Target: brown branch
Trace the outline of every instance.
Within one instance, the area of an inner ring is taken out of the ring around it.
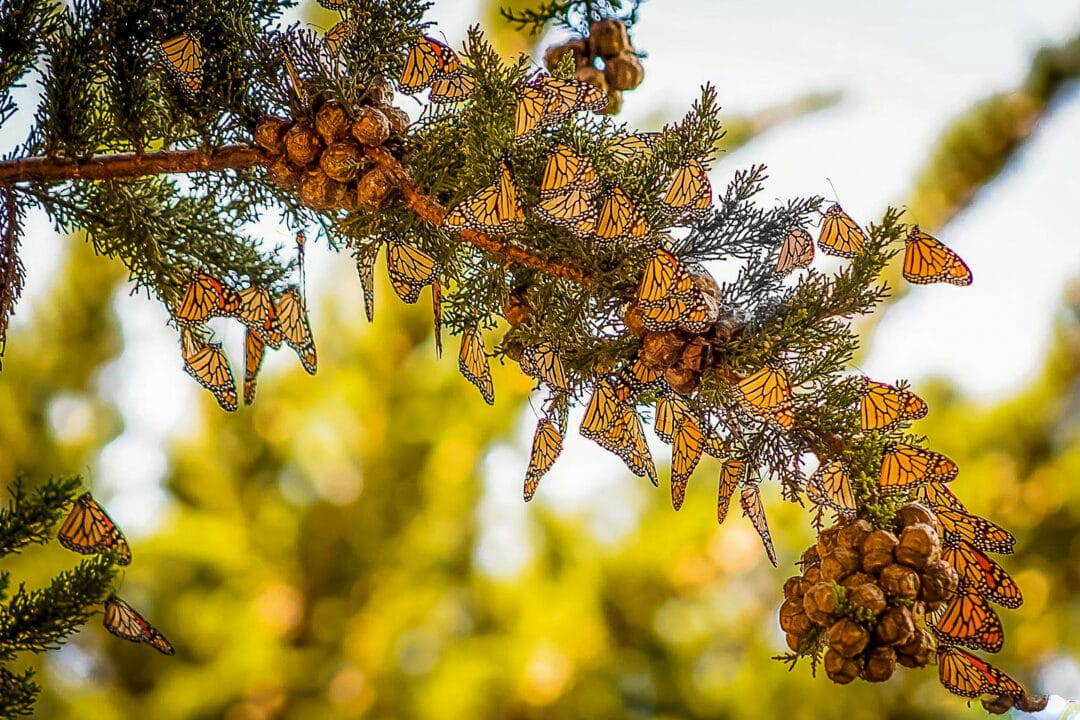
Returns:
[[[3,216],[0,220],[0,278],[0,359],[4,352],[9,320],[15,305],[21,294],[24,280],[24,268],[18,253],[19,236],[18,209],[11,186],[2,186],[1,190],[3,195]]]
[[[178,151],[160,151],[148,153],[123,153],[79,159],[52,157],[29,157],[0,162],[0,184],[27,181],[102,180],[172,173],[182,173],[231,169],[246,169],[266,162],[261,151],[249,145],[231,145],[222,147],[208,153],[198,149]]]

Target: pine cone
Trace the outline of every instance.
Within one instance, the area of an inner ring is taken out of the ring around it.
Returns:
[[[872,580],[858,585],[848,591],[848,600],[855,607],[867,610],[878,616],[885,611],[887,607],[885,595],[881,588]]]
[[[822,581],[821,573],[819,564],[807,568],[804,572],[803,576],[808,585],[812,587]]]
[[[608,90],[608,96],[606,105],[600,110],[596,114],[607,115],[617,115],[621,110],[623,99],[622,91],[617,90]]]
[[[390,174],[380,168],[376,167],[363,175],[357,183],[357,201],[360,207],[372,210],[377,210],[386,206],[397,188],[393,178]]]
[[[284,153],[267,166],[267,174],[269,178],[273,183],[282,188],[288,190],[294,190],[299,187],[302,172],[291,165]]]
[[[525,293],[524,289],[515,289],[508,297],[504,305],[503,314],[509,324],[513,327],[519,327],[530,320],[535,310]]]
[[[862,568],[866,573],[877,574],[885,567],[894,563],[894,549],[899,542],[894,534],[885,530],[878,529],[870,533],[864,541],[862,549],[863,554],[862,561]]]
[[[812,628],[812,621],[806,613],[803,607],[801,600],[786,600],[781,606],[779,612],[779,622],[780,626],[785,632],[800,635],[804,635]]]
[[[686,341],[676,331],[665,331],[661,332],[650,332],[645,335],[642,342],[642,346],[639,356],[642,362],[649,367],[658,369],[671,367],[678,362],[686,345]]]
[[[911,639],[896,648],[899,654],[898,661],[906,667],[926,667],[936,650],[936,642],[932,634],[924,628],[916,627]]]
[[[711,346],[708,341],[701,337],[695,337],[689,340],[683,350],[679,363],[680,366],[688,368],[698,373],[703,372],[710,364],[712,352]]]
[[[826,581],[839,581],[860,567],[861,559],[856,552],[842,547],[838,547],[823,559],[820,566],[822,579]]]
[[[955,568],[943,559],[939,559],[927,566],[921,577],[920,600],[932,604],[947,601],[955,594],[959,584],[959,576]]]
[[[367,106],[359,109],[352,125],[352,135],[364,145],[371,147],[381,146],[390,137],[390,123],[385,114],[374,107]]]
[[[627,91],[632,90],[639,86],[643,80],[644,70],[638,58],[631,53],[625,53],[605,61],[604,77],[609,88],[621,91]]]
[[[915,502],[904,505],[897,512],[897,519],[902,526],[909,526],[921,523],[933,526],[940,538],[941,530],[937,516],[930,510],[924,506]]]
[[[343,193],[343,185],[331,179],[320,168],[313,168],[304,172],[301,178],[299,194],[302,202],[309,207],[318,210],[330,209]]]
[[[410,119],[407,113],[402,109],[390,106],[378,106],[379,111],[386,117],[392,134],[402,134],[407,131],[411,123]]]
[[[861,519],[841,527],[837,534],[837,546],[843,548],[855,551],[861,550],[864,542],[874,528],[870,524],[867,520]]]
[[[687,368],[675,367],[665,369],[664,378],[668,385],[674,390],[683,394],[690,394],[700,385],[701,375]]]
[[[904,606],[897,606],[889,609],[879,618],[874,630],[875,640],[884,645],[898,645],[903,646],[914,637],[916,627],[910,610]]]
[[[904,565],[896,564],[891,564],[882,569],[880,576],[880,584],[886,595],[891,598],[900,598],[912,600],[917,599],[920,588],[920,578],[916,571]]]
[[[315,118],[315,128],[323,142],[327,146],[346,137],[350,128],[349,118],[343,106],[335,101],[328,101],[318,111]]]
[[[369,84],[366,90],[363,100],[366,104],[376,106],[384,106],[388,105],[393,101],[394,95],[394,90],[393,86],[388,79],[381,75],[377,75]]]
[[[321,156],[319,163],[322,170],[332,179],[342,182],[350,182],[356,178],[365,163],[361,149],[354,141],[348,140],[346,141],[336,142],[328,146]]]
[[[818,534],[816,543],[817,553],[819,557],[823,560],[838,546],[838,540],[837,535],[840,529],[837,525],[821,530]]]
[[[588,83],[597,87],[606,92],[609,90],[603,73],[591,65],[587,65],[576,70],[573,77],[577,80]]]
[[[803,578],[799,576],[793,576],[786,581],[783,588],[784,597],[789,600],[797,599],[801,600],[809,586]]]
[[[931,525],[921,523],[905,527],[900,533],[899,542],[894,552],[897,562],[918,570],[922,570],[940,557],[940,545],[937,534]]]
[[[862,626],[850,619],[844,617],[830,625],[826,634],[826,640],[829,648],[844,657],[853,658],[865,649],[870,640],[869,632]]]
[[[544,63],[549,71],[554,71],[566,53],[573,53],[575,69],[592,64],[592,56],[590,52],[590,45],[589,38],[579,38],[562,45],[549,47],[544,53]]]
[[[627,51],[632,49],[625,25],[622,21],[612,18],[607,18],[591,24],[589,31],[590,44],[595,54],[606,59],[613,58]]]
[[[897,655],[894,649],[890,647],[876,647],[868,654],[859,677],[870,682],[883,682],[889,679],[895,670],[897,662]]]
[[[635,302],[625,311],[623,319],[624,324],[629,332],[633,335],[640,338],[644,337],[649,332],[643,323],[643,312],[640,306]]]
[[[819,625],[825,626],[832,622],[838,606],[838,599],[831,583],[821,582],[814,585],[807,590],[803,600],[804,611],[811,621]]]
[[[859,675],[859,667],[857,661],[843,656],[830,648],[826,652],[824,656],[824,665],[828,678],[838,684],[847,684],[853,681]]]
[[[284,135],[291,123],[286,119],[274,116],[267,116],[256,126],[254,137],[255,144],[272,156],[280,155],[285,152]]]
[[[317,160],[322,150],[322,143],[317,133],[307,121],[298,121],[285,134],[284,139],[286,151],[290,161],[296,166],[302,168]]]

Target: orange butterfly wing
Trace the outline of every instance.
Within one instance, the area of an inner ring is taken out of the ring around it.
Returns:
[[[108,631],[118,637],[134,642],[145,642],[164,654],[173,656],[174,652],[173,647],[165,637],[140,614],[129,605],[115,595],[110,595],[105,602],[103,624]]]
[[[533,497],[541,478],[550,468],[561,453],[563,440],[562,434],[553,422],[547,418],[542,418],[538,424],[534,436],[531,455],[523,490],[524,500],[528,503]]]
[[[795,417],[791,386],[785,369],[780,366],[766,366],[738,383],[736,387],[736,397],[740,406],[752,414],[769,420],[784,429],[792,427]]]
[[[798,268],[807,268],[811,265],[814,255],[814,245],[811,235],[804,229],[795,226],[789,232],[781,246],[775,269],[778,274],[785,275]]]
[[[1024,688],[1015,680],[1002,671],[968,652],[954,647],[947,647],[938,651],[939,678],[942,685],[951,692],[962,697],[974,698],[984,695],[994,695],[1021,698],[1026,695]]]
[[[131,560],[131,552],[123,533],[88,491],[78,498],[58,532],[58,540],[63,547],[82,554],[88,554],[106,551],[115,551],[118,555],[117,562],[121,565],[129,565]]]
[[[919,230],[918,226],[913,226],[905,240],[905,250],[902,275],[910,282],[917,284],[928,284],[942,282],[962,286],[970,285],[973,279],[970,269],[959,255],[935,238]]]
[[[958,473],[958,468],[954,462],[944,455],[922,448],[901,443],[892,443],[886,446],[882,461],[879,483],[882,488],[888,490],[903,490],[930,482],[946,483],[955,478]]]
[[[459,370],[464,377],[479,389],[483,398],[487,404],[494,405],[494,389],[488,359],[480,332],[475,328],[469,327],[462,334],[459,355]]]
[[[833,204],[827,210],[823,219],[818,244],[821,250],[827,254],[847,258],[853,258],[862,251],[865,245],[865,235],[856,223],[843,210],[839,204]]]
[[[956,644],[975,649],[979,649],[997,653],[1004,645],[1004,630],[997,614],[984,598],[979,595],[975,589],[961,585],[960,589],[940,614],[935,617],[927,616],[927,622],[942,644]]]
[[[901,423],[916,420],[926,416],[928,408],[925,402],[914,393],[863,377],[859,383],[861,424],[863,430],[873,430],[886,431],[895,427]]]
[[[965,582],[986,600],[1010,609],[1019,608],[1023,602],[1022,592],[1016,583],[1003,568],[971,544],[962,540],[942,549],[942,558],[956,569]]]
[[[741,495],[741,504],[744,515],[749,518],[760,537],[769,559],[773,566],[777,566],[777,560],[758,486],[754,484],[744,486]]]

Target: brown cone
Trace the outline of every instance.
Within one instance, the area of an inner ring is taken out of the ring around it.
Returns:
[[[317,133],[306,121],[299,121],[290,128],[284,135],[284,140],[287,154],[290,161],[297,167],[304,167],[316,161],[322,149],[322,143]]]
[[[853,658],[865,649],[870,640],[869,632],[859,624],[848,618],[843,618],[830,625],[826,634],[826,640],[830,649],[847,658]]]
[[[631,53],[625,53],[605,61],[604,74],[608,87],[616,90],[625,91],[633,90],[640,85],[644,77],[644,69],[639,59]]]

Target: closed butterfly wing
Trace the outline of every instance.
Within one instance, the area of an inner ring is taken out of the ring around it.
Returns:
[[[572,187],[564,192],[541,199],[536,207],[537,214],[545,221],[564,227],[580,236],[586,236],[596,232],[597,212],[594,193],[585,187]]]
[[[466,70],[462,69],[451,75],[440,77],[433,82],[429,95],[429,99],[432,103],[443,104],[453,104],[468,101],[472,96],[475,87],[475,83],[471,75]]]
[[[962,585],[938,617],[927,616],[927,622],[939,640],[939,644],[950,645],[960,645],[973,649],[981,649],[990,652],[999,652],[1004,642],[1004,632],[998,615],[983,597],[981,597],[975,589]]]
[[[524,140],[541,127],[540,122],[542,118],[547,100],[546,96],[540,88],[530,85],[524,85],[518,89],[515,110],[513,137],[518,143]]]
[[[966,584],[985,599],[1006,608],[1013,609],[1020,607],[1023,602],[1022,592],[1017,584],[1001,566],[982,552],[966,541],[960,540],[942,549],[942,559],[952,565]]]
[[[499,191],[497,208],[500,228],[504,227],[508,230],[520,227],[524,220],[524,213],[520,198],[509,164],[504,160],[499,166],[499,174],[498,187]]]
[[[520,227],[524,219],[524,214],[520,201],[520,197],[508,165],[503,161],[499,167],[499,175],[494,185],[483,188],[460,202],[449,212],[443,222],[444,226],[452,230],[474,230],[497,235],[508,233]]]
[[[700,335],[704,333],[716,323],[720,314],[720,307],[715,298],[703,292],[695,291],[691,295],[686,308],[676,319],[676,324],[678,328],[692,334]]]
[[[903,266],[903,275],[909,282],[917,284],[928,284],[942,282],[962,286],[970,285],[973,279],[970,269],[959,255],[935,238],[919,230],[918,226],[913,226],[906,238]]]
[[[398,240],[391,240],[387,245],[387,268],[393,289],[404,302],[412,304],[417,301],[421,289],[437,279],[440,267],[435,259],[418,249]]]
[[[539,422],[534,436],[530,461],[526,476],[523,493],[526,502],[532,499],[542,477],[550,468],[561,453],[563,440],[561,432],[549,418],[543,418]]]
[[[958,468],[954,462],[944,455],[923,448],[901,443],[888,444],[883,454],[879,483],[883,490],[906,490],[930,482],[942,483],[951,481],[958,473]]]
[[[665,386],[663,369],[651,367],[638,358],[633,363],[626,371],[626,379],[635,395],[648,390]]]
[[[357,21],[353,18],[346,18],[338,23],[327,32],[323,39],[323,48],[327,55],[332,59],[337,59],[350,38],[354,35],[357,28]]]
[[[239,291],[240,307],[237,313],[237,317],[247,328],[256,332],[264,342],[272,347],[279,347],[282,339],[277,320],[277,312],[272,297],[268,288],[264,286],[252,286]]]
[[[628,242],[632,243],[648,238],[649,230],[645,216],[636,206],[628,194],[620,188],[615,187],[610,190],[602,203],[596,223],[595,236],[602,243]]]
[[[607,146],[607,152],[613,160],[624,163],[649,157],[656,144],[659,134],[654,132],[633,133],[616,139]]]
[[[719,478],[718,489],[717,516],[718,524],[723,524],[727,516],[731,498],[735,490],[742,481],[745,470],[745,461],[740,459],[728,458],[722,466]]]
[[[861,420],[862,430],[872,430],[887,431],[902,423],[916,420],[926,416],[928,409],[926,403],[913,392],[899,389],[891,385],[874,381],[863,376],[859,385]]]
[[[741,504],[744,515],[749,518],[760,537],[769,559],[773,566],[777,566],[777,560],[760,495],[759,487],[755,484],[744,486],[741,493]]]
[[[216,278],[206,273],[196,273],[187,285],[179,307],[173,314],[181,324],[195,324],[200,323],[212,317],[234,316],[238,313],[242,304],[240,295]]]
[[[812,263],[814,256],[814,244],[811,235],[804,228],[792,227],[781,246],[776,265],[776,272],[782,275],[786,275],[798,268],[808,268]]]
[[[437,357],[441,358],[443,349],[441,335],[442,297],[441,285],[438,281],[432,283],[433,326],[433,333],[435,346]]]
[[[918,496],[925,501],[937,512],[938,509],[946,509],[966,513],[966,507],[947,485],[937,482],[929,482],[918,489]]]
[[[414,94],[427,87],[433,82],[436,71],[440,69],[443,49],[449,50],[444,44],[426,36],[410,44],[403,69],[398,82],[399,89],[406,94]]]
[[[480,333],[476,328],[466,328],[462,335],[459,357],[459,370],[465,378],[479,389],[485,401],[491,406],[494,401],[494,389],[488,360]]]
[[[58,533],[58,540],[63,547],[81,554],[88,554],[109,551],[117,553],[117,562],[121,565],[129,565],[131,560],[131,551],[124,535],[102,507],[87,492],[77,499]]]
[[[265,354],[265,344],[261,336],[251,328],[247,328],[245,332],[245,360],[243,390],[244,403],[250,405],[253,401],[255,395],[257,376]]]
[[[361,283],[367,320],[373,323],[374,307],[374,267],[380,246],[379,242],[372,242],[357,250],[356,257],[357,270]]]
[[[158,47],[159,54],[168,69],[181,84],[186,93],[192,95],[201,89],[203,77],[203,52],[201,42],[198,36],[190,33],[183,33],[160,43]]]
[[[293,287],[288,289],[277,299],[276,306],[279,324],[285,342],[296,352],[305,370],[310,374],[315,375],[317,368],[317,358],[316,349],[311,331],[304,299],[297,288]]]
[[[675,510],[679,510],[684,502],[686,489],[689,478],[698,464],[703,453],[706,442],[704,433],[696,419],[691,416],[683,419],[676,428],[673,434],[672,449],[671,484],[672,502]]]
[[[654,486],[659,486],[659,480],[654,461],[649,450],[640,417],[632,406],[624,404],[621,409],[622,419],[615,425],[621,429],[621,435],[613,438],[609,448],[617,453],[632,472],[639,477],[648,477]]]
[[[140,614],[129,605],[115,595],[110,595],[105,602],[103,622],[105,628],[115,636],[134,642],[144,642],[165,655],[174,655],[174,649],[165,637]]]
[[[852,258],[863,251],[865,244],[865,235],[859,227],[843,210],[839,204],[833,204],[827,210],[823,219],[818,244],[821,250],[827,254],[847,258]]]
[[[780,366],[766,366],[740,382],[736,387],[736,395],[739,405],[752,414],[766,419],[785,429],[790,428],[794,423],[794,409],[791,386],[785,369]]]
[[[581,435],[603,444],[612,433],[612,428],[620,417],[620,404],[616,397],[611,383],[605,380],[599,380],[586,407],[580,428]]]
[[[1015,548],[1015,536],[989,520],[966,512],[940,507],[934,510],[943,529],[943,545],[950,547],[957,547],[961,540],[982,551],[1000,554],[1011,554]]]
[[[938,660],[939,678],[942,685],[952,693],[963,697],[974,698],[984,695],[1006,696],[1019,699],[1026,695],[1024,688],[1015,680],[1002,671],[970,653],[955,647],[946,647],[938,650]]]
[[[806,488],[808,498],[815,504],[826,506],[845,513],[849,513],[857,509],[851,485],[850,473],[842,461],[835,460],[821,466],[808,480]]]
[[[539,189],[541,199],[562,194],[573,185],[588,189],[595,188],[598,180],[594,165],[589,157],[579,153],[566,144],[556,144],[548,154]]]
[[[606,92],[595,86],[578,80],[549,77],[542,77],[539,86],[545,97],[545,103],[541,120],[543,124],[556,124],[562,122],[575,112],[588,110],[597,111],[606,107],[608,100]]]
[[[214,395],[220,406],[227,411],[235,411],[237,407],[237,399],[236,388],[229,364],[220,343],[206,343],[199,340],[181,342],[185,349],[183,355],[185,371]]]
[[[690,159],[675,170],[671,177],[668,189],[661,201],[662,205],[669,210],[682,213],[687,211],[696,212],[708,209],[711,205],[711,185],[706,171],[703,165],[696,159]]]
[[[569,387],[558,350],[549,340],[526,347],[522,352],[519,362],[521,368],[527,375],[547,384],[552,389],[563,392],[569,392]]]
[[[656,413],[654,423],[654,430],[659,438],[668,444],[672,444],[675,431],[686,415],[690,414],[689,407],[683,399],[677,395],[661,396],[656,402]]]

